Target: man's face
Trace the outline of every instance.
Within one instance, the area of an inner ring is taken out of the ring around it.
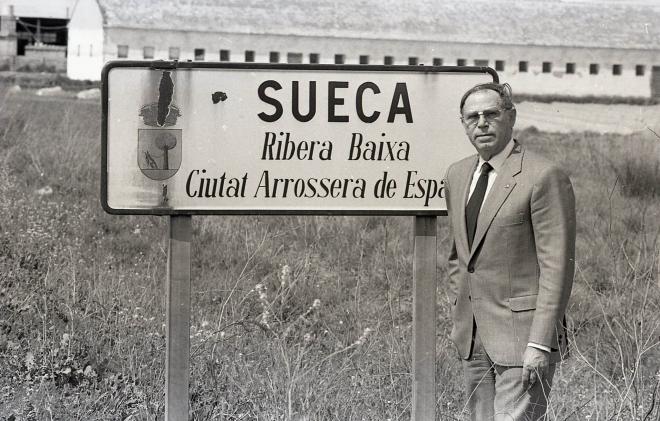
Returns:
[[[498,93],[492,90],[487,89],[473,92],[466,100],[462,112],[462,121],[467,135],[480,156],[485,160],[489,160],[493,156],[502,151],[511,138],[516,116],[515,109],[505,110]]]

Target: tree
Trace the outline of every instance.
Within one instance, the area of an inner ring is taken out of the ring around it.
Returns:
[[[162,150],[164,154],[163,163],[163,169],[168,170],[169,168],[169,150],[173,149],[177,144],[177,140],[175,136],[170,133],[162,133],[157,136],[155,141],[155,145],[158,149]]]

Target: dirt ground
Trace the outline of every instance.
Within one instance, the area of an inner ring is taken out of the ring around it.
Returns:
[[[516,105],[518,112],[516,128],[521,129],[533,126],[542,131],[569,133],[573,131],[591,131],[601,133],[608,133],[629,134],[637,132],[643,132],[655,136],[652,132],[660,134],[660,105],[646,106],[640,106],[620,104],[609,105],[603,104],[583,104],[556,102],[549,103],[523,102]]]

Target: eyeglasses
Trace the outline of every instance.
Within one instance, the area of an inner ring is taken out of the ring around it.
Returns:
[[[476,126],[479,121],[482,115],[485,121],[485,122],[489,124],[497,120],[502,114],[506,110],[497,109],[495,110],[488,110],[471,113],[466,116],[462,116],[461,119],[464,123],[471,127]]]

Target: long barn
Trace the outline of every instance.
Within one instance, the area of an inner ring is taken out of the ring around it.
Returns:
[[[104,62],[117,59],[142,60],[164,59],[246,62],[460,65],[489,66],[497,70],[502,80],[510,82],[518,93],[587,96],[658,97],[660,91],[660,7],[647,3],[626,2],[598,3],[572,1],[450,0],[314,0],[79,0],[69,24],[67,71],[70,78],[98,80]]]

